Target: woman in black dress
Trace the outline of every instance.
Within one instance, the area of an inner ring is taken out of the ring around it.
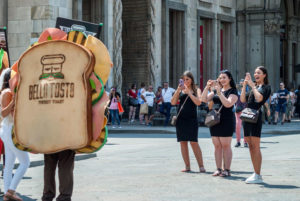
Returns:
[[[244,134],[245,138],[248,143],[252,162],[254,168],[254,172],[248,179],[247,177],[246,183],[261,183],[263,182],[262,178],[260,174],[261,169],[262,157],[260,149],[260,141],[262,125],[262,113],[261,108],[269,97],[271,92],[271,88],[268,84],[268,76],[267,71],[262,65],[256,68],[254,75],[255,83],[252,81],[250,73],[247,73],[244,81],[242,90],[241,95],[241,102],[247,102],[247,107],[252,109],[259,110],[259,117],[257,123],[253,123],[243,122]],[[246,95],[246,88],[247,84],[251,88],[251,92],[250,90]]]
[[[232,159],[232,155],[231,144],[233,134],[235,130],[235,115],[233,111],[234,104],[238,101],[238,95],[235,83],[232,76],[230,72],[226,70],[220,72],[220,74],[217,81],[211,80],[207,81],[207,85],[203,91],[202,97],[202,101],[206,102],[211,101],[216,105],[221,114],[220,119],[220,123],[214,126],[210,127],[210,131],[215,149],[215,159],[217,170],[213,174],[213,176],[224,176],[222,177],[230,176],[230,168]],[[223,162],[223,171],[222,168],[222,160]],[[211,92],[208,93],[209,88]]]
[[[197,108],[201,103],[201,90],[196,88],[193,76],[191,72],[187,71],[182,76],[184,83],[183,85],[179,85],[172,98],[171,103],[172,105],[176,105],[179,99],[180,102],[178,110],[179,114],[177,118],[176,129],[177,137],[177,141],[180,142],[182,155],[185,165],[185,169],[182,170],[182,172],[188,172],[191,170],[190,165],[189,153],[188,148],[188,143],[189,141],[192,148],[199,167],[200,172],[205,172],[205,169],[203,163],[202,153],[200,147],[198,143],[198,127],[197,112]]]

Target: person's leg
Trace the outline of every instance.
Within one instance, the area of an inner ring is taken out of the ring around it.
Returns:
[[[147,113],[145,116],[145,122],[147,126],[149,123],[149,118]]]
[[[71,201],[72,191],[73,193],[73,174],[74,166],[75,152],[71,150],[67,150],[58,153],[59,155],[58,169],[59,181],[59,189],[60,195],[57,197],[57,201]]]
[[[117,110],[115,110],[115,117],[118,124],[119,127],[120,125],[119,111]]]
[[[133,122],[135,119],[136,111],[137,107],[134,107],[133,111],[132,120]]]
[[[159,112],[164,115],[166,115],[165,110],[166,105],[165,107],[166,103],[163,103],[161,104],[159,110],[160,108]]]
[[[190,142],[192,148],[196,159],[198,164],[199,168],[203,168],[204,166],[203,160],[202,153],[201,149],[198,143],[199,142]]]
[[[282,107],[282,118],[281,122],[284,123],[285,122],[286,112],[286,104],[283,104]]]
[[[224,169],[226,170],[230,170],[232,158],[232,154],[231,145],[232,137],[221,137],[219,138],[220,140],[223,152],[224,162],[223,160],[224,165]]]
[[[115,110],[110,109],[111,118],[112,122],[112,126],[114,126],[115,122],[116,114],[115,115]]]
[[[166,127],[169,123],[170,117],[171,103],[166,103],[166,116],[165,125]]]
[[[188,142],[186,141],[181,141],[180,144],[181,148],[181,152],[185,165],[185,170],[190,170],[190,162],[189,155],[188,146]]]
[[[242,122],[240,118],[241,112],[237,113],[235,113],[236,121],[236,130],[235,128],[236,134],[236,139],[238,143],[240,143],[241,137],[241,126]]]
[[[42,201],[52,201],[54,198],[56,193],[55,174],[57,164],[58,160],[58,154],[56,153],[54,154],[45,154],[44,157],[44,188],[43,192]]]
[[[14,154],[18,160],[19,161],[19,165],[12,179],[9,189],[15,191],[16,191],[18,185],[22,179],[25,173],[30,165],[30,161],[28,152],[25,152],[20,150],[15,147],[12,141],[11,142],[11,150],[13,150]]]
[[[275,117],[274,122],[276,124],[278,120],[278,113],[280,112],[276,111],[275,113]]]
[[[5,151],[6,157],[6,163],[5,165],[3,178],[4,182],[4,193],[6,193],[10,186],[12,179],[12,172],[13,170],[16,157],[12,151],[10,150],[9,146],[5,145],[7,144],[5,138],[3,139]]]
[[[215,161],[217,169],[222,169],[222,147],[221,142],[219,137],[212,137],[212,141],[214,145],[215,151],[214,153],[215,157]]]
[[[255,173],[259,175],[260,175],[261,170],[262,158],[261,152],[260,149],[260,138],[258,137],[248,137],[251,139],[249,144],[249,142],[248,141],[249,147],[251,158]]]
[[[129,106],[129,111],[128,120],[129,124],[131,120],[133,115],[133,109],[134,107],[133,106]]]

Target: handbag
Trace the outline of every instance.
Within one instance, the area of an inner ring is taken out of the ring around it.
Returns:
[[[247,108],[243,109],[241,115],[240,114],[240,119],[245,122],[252,123],[257,123],[258,118],[259,116],[259,112],[261,107],[257,110],[249,108]]]
[[[223,104],[217,112],[215,109],[214,109],[207,113],[205,120],[205,124],[207,127],[211,127],[221,122],[220,121],[221,114],[220,112],[223,106]]]
[[[207,127],[211,127],[215,125],[220,123],[221,112],[220,114],[222,107],[223,109],[223,104],[219,109],[217,112],[215,109],[214,109],[207,113],[205,120],[205,124]],[[228,97],[230,94],[229,92],[229,94]],[[226,95],[225,97],[227,98]]]
[[[148,104],[146,103],[142,104],[140,106],[140,114],[148,114]]]
[[[171,123],[171,125],[176,126],[177,119],[179,115],[180,114],[182,109],[188,98],[188,96],[187,96],[179,111],[177,115],[172,116]]]
[[[130,97],[129,100],[130,104],[135,106],[138,105],[138,100],[134,98]]]

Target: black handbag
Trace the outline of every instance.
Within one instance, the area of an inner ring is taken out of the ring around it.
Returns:
[[[215,125],[220,123],[220,118],[221,114],[220,112],[223,106],[223,104],[217,112],[215,109],[214,109],[208,112],[205,119],[205,124],[207,127],[211,127]]]
[[[261,107],[257,110],[249,108],[247,108],[243,109],[241,115],[240,114],[240,119],[245,122],[252,123],[257,123],[258,118],[259,116],[259,112]]]
[[[129,100],[130,104],[136,106],[138,105],[138,100],[134,98],[130,97]]]
[[[207,113],[205,120],[205,124],[207,127],[211,127],[215,125],[220,123],[221,112],[220,114],[220,112],[223,106],[223,104],[219,109],[218,111],[214,110],[214,109]],[[227,98],[226,95],[225,97]],[[229,94],[230,96],[230,93]]]

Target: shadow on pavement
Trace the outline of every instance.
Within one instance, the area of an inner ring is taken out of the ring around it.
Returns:
[[[24,200],[22,201],[37,201],[37,199],[33,199],[29,197],[23,195],[19,196]]]
[[[276,185],[265,183],[261,184],[260,185],[266,188],[277,189],[296,189],[300,188],[300,187],[292,185]]]

